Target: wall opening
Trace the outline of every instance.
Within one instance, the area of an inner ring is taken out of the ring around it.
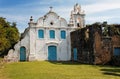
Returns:
[[[26,61],[26,49],[23,45],[21,48],[20,46],[20,61]]]
[[[77,48],[73,48],[73,53],[74,61],[77,61]]]
[[[56,61],[57,59],[57,47],[52,45],[53,46],[48,46],[48,60],[51,61]]]
[[[120,56],[120,47],[114,47],[114,51],[113,55],[116,56]]]

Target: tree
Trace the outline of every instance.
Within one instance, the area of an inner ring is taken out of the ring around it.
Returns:
[[[0,56],[4,56],[6,53],[7,55],[7,53],[9,49],[14,47],[14,45],[18,42],[19,38],[19,32],[16,26],[16,24],[14,21],[11,26],[11,23],[6,21],[5,18],[0,17]]]

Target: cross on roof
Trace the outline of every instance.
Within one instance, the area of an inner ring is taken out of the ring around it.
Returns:
[[[50,10],[51,12],[53,7],[51,6],[50,6]]]

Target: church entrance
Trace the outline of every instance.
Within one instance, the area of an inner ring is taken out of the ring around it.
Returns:
[[[48,60],[51,61],[56,61],[57,59],[57,47],[55,46],[48,46]]]
[[[26,48],[25,47],[21,47],[20,50],[20,61],[26,61]]]

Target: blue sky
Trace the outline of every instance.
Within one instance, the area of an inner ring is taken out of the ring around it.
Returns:
[[[120,24],[120,0],[0,0],[0,17],[3,17],[7,19],[5,20],[12,22],[16,22],[17,24],[17,26],[20,32],[23,32],[28,25],[29,20],[30,16],[33,16],[34,21],[36,22],[38,18],[43,16],[49,11],[49,7],[51,6],[53,7],[53,11],[57,13],[60,16],[64,18],[68,21],[69,21],[70,16],[70,12],[73,8],[73,6],[77,3],[79,3],[80,4],[82,9],[85,10],[86,18],[85,16],[86,24],[91,24],[95,22],[101,22],[106,21],[110,24],[111,24],[115,23]]]

